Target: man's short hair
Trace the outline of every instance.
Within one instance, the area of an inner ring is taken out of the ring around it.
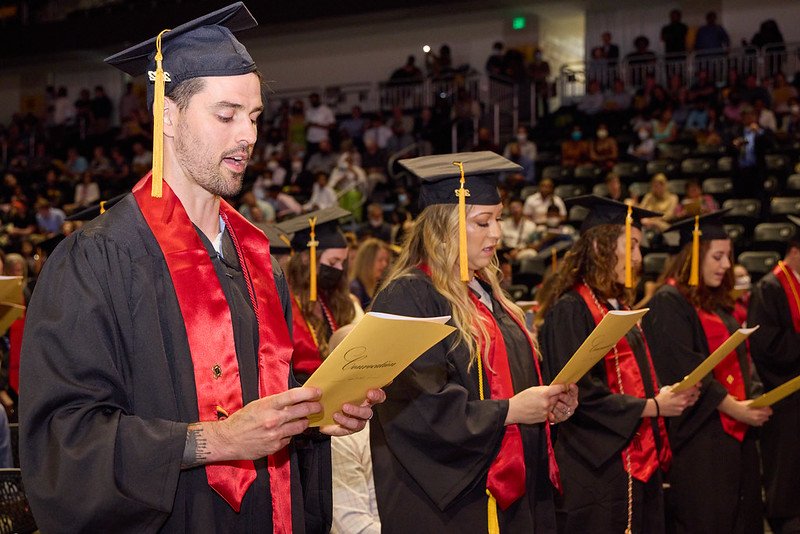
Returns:
[[[174,102],[180,111],[184,111],[188,106],[190,101],[193,96],[203,90],[205,86],[205,80],[202,78],[192,78],[179,83],[173,87],[168,87],[168,91],[164,95]]]

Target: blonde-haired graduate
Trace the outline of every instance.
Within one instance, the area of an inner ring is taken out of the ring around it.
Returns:
[[[665,532],[663,474],[670,466],[671,452],[664,418],[678,415],[697,399],[697,388],[678,395],[660,384],[655,372],[648,344],[640,326],[636,325],[578,382],[580,406],[575,416],[559,428],[556,456],[561,467],[564,495],[558,504],[562,532],[623,532],[656,534]],[[581,237],[566,255],[558,271],[539,300],[541,305],[538,315],[540,342],[548,378],[555,376],[609,311],[628,309],[635,300],[635,289],[641,264],[641,219],[661,215],[605,198],[589,195],[568,200],[571,205],[580,205],[590,210],[581,227]]]
[[[556,532],[553,494],[560,484],[551,442],[550,425],[570,418],[577,405],[577,386],[543,386],[538,353],[524,324],[523,312],[501,292],[495,251],[501,235],[500,222],[502,206],[497,189],[498,174],[519,169],[517,165],[489,151],[421,157],[400,162],[422,180],[419,203],[422,210],[405,242],[399,258],[373,302],[373,311],[423,317],[450,315],[457,331],[422,355],[387,388],[390,401],[371,421],[371,446],[378,507],[383,533]]]

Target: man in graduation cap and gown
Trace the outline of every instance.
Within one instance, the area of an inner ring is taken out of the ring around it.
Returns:
[[[173,29],[106,60],[132,75],[149,71],[149,103],[154,109],[154,167],[122,201],[61,243],[46,263],[30,307],[22,354],[21,441],[23,476],[29,501],[40,528],[46,532],[299,532],[328,530],[330,496],[329,451],[320,432],[303,434],[321,441],[305,450],[315,468],[301,479],[294,437],[305,433],[308,415],[320,410],[318,390],[291,387],[291,315],[285,278],[270,256],[268,239],[221,198],[237,195],[256,137],[256,121],[263,108],[260,81],[253,59],[231,33],[257,24],[240,2]],[[372,412],[368,402],[361,406],[345,405],[325,434],[344,434],[361,429]],[[384,394],[376,389],[367,396],[378,403]]]
[[[752,371],[745,344],[741,344],[717,365],[701,382],[701,394],[697,402],[679,416],[669,420],[668,428],[673,460],[668,479],[667,517],[675,533],[730,534],[756,534],[763,531],[763,515],[756,427],[760,426],[771,416],[770,408],[750,408],[748,404],[760,387]],[[662,277],[663,282],[648,304],[650,311],[643,318],[644,330],[651,347],[656,373],[666,383],[680,382],[741,326],[734,317],[732,244],[722,223],[724,210],[675,222],[669,229],[679,231],[681,249],[667,265]]]
[[[797,236],[788,243],[785,256],[772,271],[763,277],[752,290],[748,314],[748,324],[761,326],[750,338],[750,348],[754,363],[766,390],[771,390],[800,374],[800,241]],[[795,394],[773,405],[773,416],[761,428],[760,442],[766,500],[765,514],[775,534],[800,533],[800,455],[798,451],[798,438],[800,434],[800,395]],[[789,219],[800,228],[800,218],[789,215]]]
[[[580,404],[573,418],[559,426],[556,454],[562,474],[564,494],[559,507],[560,524],[564,532],[627,532],[653,534],[665,532],[662,481],[671,461],[671,452],[663,417],[677,415],[697,398],[696,389],[678,395],[660,384],[656,375],[647,341],[639,325],[632,328],[579,382]],[[542,290],[538,315],[540,345],[548,381],[554,378],[609,311],[629,308],[635,300],[635,289],[641,262],[641,219],[661,214],[593,195],[570,198],[567,204],[582,206],[590,210],[580,228],[581,238],[566,255],[557,273]]]
[[[493,533],[555,533],[553,494],[559,484],[548,421],[561,422],[574,413],[578,391],[573,384],[566,393],[562,386],[544,386],[539,367],[539,357],[524,326],[522,312],[502,294],[497,278],[495,250],[501,236],[499,218],[502,206],[497,189],[498,173],[518,169],[517,165],[489,151],[413,158],[400,162],[422,180],[420,199],[421,213],[383,289],[376,296],[371,311],[422,317],[451,315],[450,323],[458,330],[419,357],[386,388],[390,400],[380,407],[370,425],[371,450],[378,509],[383,533]],[[484,343],[480,328],[485,328],[489,341]]]

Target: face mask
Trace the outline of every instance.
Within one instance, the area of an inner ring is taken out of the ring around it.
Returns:
[[[578,141],[581,140],[582,136],[582,132],[577,131],[573,131],[571,135],[571,137],[574,141]]]
[[[398,203],[403,204],[407,204],[408,202],[408,196],[405,194],[399,194],[398,197]]]
[[[645,130],[643,130],[638,133],[638,135],[640,140],[644,141],[644,140],[648,139],[650,133]]]
[[[328,291],[333,290],[339,283],[344,273],[343,269],[339,269],[323,264],[318,265],[317,277],[317,281],[319,288]]]
[[[600,139],[605,139],[608,135],[608,131],[602,129],[597,131],[597,137]]]
[[[546,220],[546,225],[551,228],[559,227],[560,223],[560,218],[558,217],[548,217]]]
[[[526,134],[518,134],[516,137],[516,138],[519,143],[523,143],[527,141],[528,139]]]

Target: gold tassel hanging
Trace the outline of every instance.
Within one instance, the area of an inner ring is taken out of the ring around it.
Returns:
[[[469,190],[464,188],[465,180],[463,162],[453,162],[454,165],[460,168],[460,188],[454,192],[458,198],[459,239],[459,261],[460,277],[462,282],[469,282],[467,247],[466,222],[466,197],[470,196]]]
[[[106,209],[105,208],[106,201],[101,201],[99,204],[99,210],[100,214],[101,214],[105,213]]]
[[[632,275],[632,224],[633,220],[632,215],[632,207],[629,203],[625,223],[625,288],[633,288]]]
[[[164,112],[165,84],[167,77],[164,72],[162,63],[163,57],[161,47],[161,43],[162,35],[171,30],[165,29],[156,37],[156,52],[155,57],[156,67],[154,85],[153,117],[154,121],[153,130],[152,184],[151,191],[151,196],[157,198],[162,198],[163,162],[163,134]]]
[[[699,259],[700,237],[702,233],[699,228],[699,216],[695,216],[695,226],[693,232],[693,238],[692,245],[690,274],[688,284],[690,286],[699,286]]]
[[[486,488],[486,493],[488,496],[488,534],[500,534],[499,521],[497,511],[497,504],[496,500],[490,491]]]
[[[319,243],[316,239],[315,228],[317,217],[313,217],[308,219],[310,227],[310,240],[307,245],[310,249],[310,263],[309,267],[310,275],[309,301],[313,302],[317,302],[317,276],[316,255],[317,247]]]

